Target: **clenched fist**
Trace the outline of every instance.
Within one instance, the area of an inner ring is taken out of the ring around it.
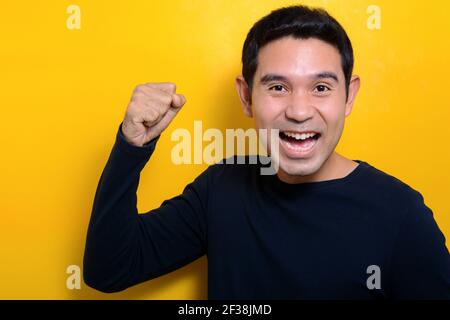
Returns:
[[[134,90],[130,101],[126,111],[122,126],[122,131],[127,141],[131,144],[137,146],[142,146],[159,135],[169,124],[186,101],[185,97],[180,94],[176,94],[176,84],[169,82],[163,82],[159,83],[149,83],[138,85]]]

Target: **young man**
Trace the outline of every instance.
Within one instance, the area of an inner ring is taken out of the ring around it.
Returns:
[[[175,93],[175,85],[171,83],[148,83],[137,87],[117,133],[116,142],[98,185],[88,232],[84,262],[84,279],[89,286],[104,292],[114,292],[173,271],[206,254],[208,258],[208,294],[210,299],[309,299],[450,298],[450,256],[445,245],[445,239],[419,193],[397,179],[360,160],[352,160],[336,153],[335,148],[341,136],[345,118],[350,114],[360,83],[359,76],[352,75],[353,55],[350,40],[338,22],[324,11],[301,6],[293,6],[274,11],[256,23],[249,32],[243,48],[243,75],[236,78],[236,86],[245,114],[255,119],[256,129],[279,129],[279,153],[272,155],[279,164],[277,175],[260,175],[260,164],[213,164],[185,188],[182,194],[162,203],[160,207],[143,214],[137,214],[136,195],[140,172],[152,154],[160,135],[186,101],[183,95]]]

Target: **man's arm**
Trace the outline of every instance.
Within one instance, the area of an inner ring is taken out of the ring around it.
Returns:
[[[152,154],[161,133],[169,124],[186,101],[185,96],[176,93],[175,83],[148,83],[136,86],[126,110],[124,119],[118,130],[115,143],[105,168],[102,173],[96,192],[86,242],[83,273],[85,282],[90,286],[103,292],[114,292],[172,271],[196,259],[206,252],[206,223],[208,179],[207,170],[186,187],[181,195],[163,202],[161,206],[144,214],[138,214],[136,193],[139,182],[140,173]]]
[[[186,187],[182,194],[169,200],[165,200],[160,207],[143,214],[138,214],[136,193],[138,186],[140,173],[153,152],[159,136],[150,141],[147,145],[140,147],[129,144],[122,134],[121,125],[117,134],[116,141],[98,184],[88,231],[84,259],[84,281],[91,287],[104,292],[115,292],[175,270],[202,256],[206,251],[207,170]]]
[[[445,238],[434,219],[432,211],[424,203],[422,195],[415,191],[412,193],[413,197],[409,202],[408,210],[398,234],[395,250],[392,258],[391,293],[391,297],[395,299],[450,299],[450,255],[445,244]]]

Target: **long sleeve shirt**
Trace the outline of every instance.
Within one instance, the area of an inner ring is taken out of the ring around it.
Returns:
[[[423,299],[450,299],[450,257],[444,237],[420,193],[394,177],[377,169],[365,161],[355,160],[360,164],[346,177],[331,180],[298,184],[287,184],[274,175],[261,175],[261,163],[251,164],[247,155],[244,160],[245,164],[227,163],[211,165],[185,187],[182,193],[164,201],[159,207],[144,213],[138,213],[136,192],[139,184],[140,173],[154,152],[159,136],[142,147],[131,145],[124,139],[120,124],[114,145],[97,187],[87,235],[83,269],[84,281],[90,286],[103,292],[116,292],[175,270],[206,254],[208,263],[208,299]]]

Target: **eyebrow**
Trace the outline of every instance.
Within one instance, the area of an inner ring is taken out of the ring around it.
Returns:
[[[260,78],[260,83],[262,84],[266,84],[273,81],[281,81],[289,83],[290,82],[288,78],[282,75],[274,74],[266,74]],[[322,72],[309,76],[309,77],[316,80],[317,79],[331,79],[338,83],[339,83],[337,75],[333,72],[325,71],[326,72]]]

